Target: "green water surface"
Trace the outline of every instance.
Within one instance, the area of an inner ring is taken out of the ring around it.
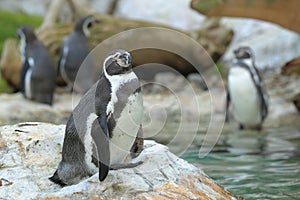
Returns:
[[[267,128],[260,132],[254,131],[244,131],[232,130],[225,134],[222,134],[217,145],[214,146],[213,151],[208,154],[205,158],[198,158],[199,147],[195,146],[182,155],[182,158],[198,166],[215,181],[234,194],[248,199],[300,199],[300,127],[296,126],[287,126],[289,127]]]

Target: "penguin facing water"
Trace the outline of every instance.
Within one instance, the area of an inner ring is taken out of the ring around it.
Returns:
[[[67,123],[62,152],[62,159],[57,168],[53,176],[48,179],[62,186],[72,184],[84,177],[94,175],[98,170],[99,174],[99,180],[103,181],[106,177],[110,169],[133,167],[141,163],[125,163],[128,156],[135,157],[140,153],[143,147],[142,131],[143,103],[141,93],[139,80],[132,70],[130,54],[123,50],[118,50],[110,53],[106,58],[103,64],[103,72],[99,80],[82,98],[72,113]]]
[[[232,107],[234,119],[239,123],[239,129],[250,128],[256,128],[257,130],[261,130],[263,122],[267,115],[268,111],[268,96],[262,79],[254,63],[254,56],[252,50],[248,47],[241,47],[235,50],[234,49],[235,58],[232,65],[229,70],[227,80],[227,92],[226,115],[226,119],[228,122],[228,110],[230,102],[232,103]]]
[[[88,40],[89,34],[90,36],[89,29],[95,24],[100,22],[91,16],[85,16],[80,18],[79,18],[75,24],[74,29],[69,35],[64,38],[64,41],[61,49],[60,56],[58,63],[58,71],[63,79],[67,84],[70,89],[72,89],[78,71],[82,63],[89,53],[90,49]],[[87,90],[86,88],[83,90]]]
[[[18,29],[17,34],[21,42],[20,46],[22,63],[23,63],[21,70],[20,79],[20,89],[25,98],[36,101],[41,103],[52,104],[53,100],[53,94],[55,89],[56,83],[56,77],[55,66],[53,61],[51,57],[46,48],[41,41],[38,40],[32,28],[28,26],[23,26]]]

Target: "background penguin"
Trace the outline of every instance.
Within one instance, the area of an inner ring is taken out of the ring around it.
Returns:
[[[263,122],[267,115],[268,111],[268,96],[266,92],[264,84],[254,63],[254,56],[252,50],[248,47],[240,47],[234,51],[235,57],[233,64],[230,68],[228,74],[227,92],[226,115],[226,119],[228,122],[228,109],[230,101],[232,102],[233,111],[233,115],[236,121],[239,123],[240,129],[249,128],[255,128],[260,131]]]
[[[72,90],[77,73],[82,63],[90,51],[88,39],[89,35],[89,28],[91,28],[93,24],[100,22],[91,16],[86,16],[78,19],[75,25],[72,33],[65,37],[61,50],[60,57],[58,63],[58,70],[60,74],[63,79],[68,85],[68,86],[72,92]],[[90,88],[84,88],[83,90],[87,91]],[[90,87],[93,84],[89,84]],[[94,83],[95,81],[91,82]],[[78,89],[79,90],[82,88]]]
[[[24,97],[41,103],[52,104],[53,98],[53,94],[55,89],[56,83],[56,77],[55,66],[53,61],[46,48],[41,41],[38,40],[32,28],[28,26],[23,26],[18,29],[17,34],[21,41],[20,43],[21,56],[23,65],[21,70],[20,81],[20,89],[24,96]]]
[[[53,176],[48,179],[62,186],[72,184],[76,182],[83,177],[92,175],[99,171],[99,180],[103,181],[106,177],[110,169],[133,167],[141,163],[125,163],[128,156],[135,157],[141,152],[143,146],[142,131],[143,104],[139,81],[136,75],[132,70],[130,54],[123,50],[118,50],[110,53],[106,58],[103,64],[103,73],[98,81],[83,97],[72,113],[67,123],[62,152],[62,159],[57,168]]]

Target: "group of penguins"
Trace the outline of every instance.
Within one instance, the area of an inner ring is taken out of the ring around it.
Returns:
[[[132,59],[130,53],[121,49],[110,52],[105,58],[103,64],[103,71],[97,83],[92,86],[84,95],[69,117],[66,127],[62,151],[62,158],[56,170],[49,180],[61,186],[74,184],[83,178],[99,172],[99,181],[105,180],[109,170],[133,167],[141,165],[143,161],[131,162],[127,160],[137,157],[143,149],[143,132],[142,128],[143,104],[139,79],[132,69]],[[240,129],[249,128],[261,129],[268,112],[268,96],[262,79],[254,63],[254,55],[250,47],[239,47],[234,52],[235,57],[229,70],[227,81],[226,121],[229,119],[228,110],[230,102],[232,104],[233,116],[239,124]],[[52,104],[54,91],[56,83],[56,74],[53,61],[43,44],[39,41],[30,27],[24,26],[18,29],[18,34],[21,40],[21,51],[23,64],[21,72],[20,88],[26,98],[43,103]],[[72,87],[81,63],[89,52],[88,37],[88,30],[97,20],[90,16],[79,18],[76,24],[74,30],[64,41],[58,66],[59,71],[63,79]]]
[[[18,29],[17,35],[20,39],[20,47],[22,66],[20,76],[20,90],[25,98],[42,103],[53,105],[53,98],[56,85],[57,76],[60,76],[67,84],[70,89],[73,87],[76,76],[81,64],[89,53],[90,49],[88,41],[89,33],[89,28],[100,21],[91,16],[85,16],[78,19],[74,27],[74,30],[69,35],[65,37],[62,46],[58,63],[58,67],[55,67],[55,64],[45,46],[36,36],[32,28],[28,26],[23,26]]]

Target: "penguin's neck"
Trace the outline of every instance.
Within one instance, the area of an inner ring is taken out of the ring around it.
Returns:
[[[132,71],[132,72],[124,74],[112,75],[108,75],[105,71],[105,76],[108,80],[110,82],[111,88],[111,99],[107,107],[106,114],[113,113],[114,111],[114,106],[118,99],[116,94],[117,92],[121,87],[121,86],[126,84],[137,78],[136,74]]]
[[[235,63],[239,63],[239,62],[243,63],[249,67],[249,69],[252,65],[253,67],[253,59],[251,58],[238,58],[240,59],[234,58],[233,62]]]

